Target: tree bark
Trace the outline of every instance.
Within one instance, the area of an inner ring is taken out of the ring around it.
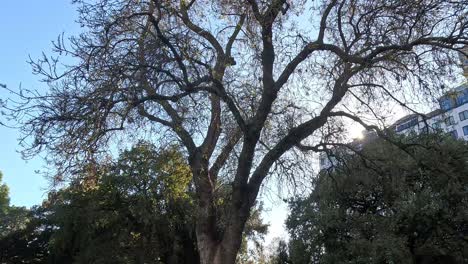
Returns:
[[[251,204],[249,204],[248,199],[247,189],[239,189],[234,187],[233,194],[226,225],[222,233],[216,220],[219,216],[216,211],[215,202],[215,197],[213,194],[213,187],[210,183],[209,172],[205,166],[204,162],[195,162],[192,171],[197,173],[194,177],[197,186],[198,202],[197,218],[196,229],[197,245],[199,252],[201,264],[234,264],[239,250],[241,246],[244,227],[249,217]],[[205,191],[199,192],[203,189]]]
[[[243,221],[243,219],[236,219],[235,224],[230,226],[226,228],[225,233],[221,241],[216,241],[210,238],[209,234],[201,232],[200,233],[197,227],[197,240],[200,257],[200,264],[234,264],[236,260],[237,254],[240,248],[242,240],[243,228],[246,221]]]

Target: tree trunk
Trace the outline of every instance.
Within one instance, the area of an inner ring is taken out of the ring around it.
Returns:
[[[201,264],[234,264],[239,250],[241,246],[244,227],[250,213],[250,209],[249,196],[246,188],[234,187],[229,207],[229,214],[225,228],[221,233],[217,224],[219,215],[216,211],[215,202],[214,187],[216,183],[211,182],[208,167],[208,161],[197,155],[191,162],[192,171],[196,188],[198,202],[196,230],[197,244],[199,252]]]
[[[217,242],[210,239],[205,235],[197,233],[197,240],[200,257],[200,264],[234,264],[236,260],[237,255],[241,245],[242,237],[242,232],[227,236],[221,241]],[[229,231],[226,232],[230,233]]]
[[[239,250],[241,246],[244,227],[250,212],[250,208],[248,203],[231,203],[231,213],[230,211],[228,222],[223,233],[222,237],[218,237],[218,232],[216,224],[212,221],[216,219],[207,218],[203,219],[199,217],[197,224],[197,241],[200,257],[200,264],[219,264],[223,263],[228,264],[234,264]],[[199,212],[208,212],[201,208],[200,207]],[[243,206],[239,207],[235,204],[242,204]]]
[[[196,228],[197,241],[200,257],[200,264],[219,264],[223,263],[228,264],[234,264],[242,242],[243,229],[248,218],[249,211],[247,207],[237,208],[232,205],[227,225],[223,233],[222,237],[218,234],[219,230],[215,223],[216,219],[208,217],[207,218],[199,217]],[[199,211],[207,217],[207,213],[210,209],[199,208]]]
[[[240,207],[236,206],[236,202],[232,204],[229,220],[221,239],[216,240],[217,237],[209,234],[215,234],[216,230],[207,230],[204,223],[197,223],[197,241],[200,254],[200,264],[235,264],[236,258],[241,246],[243,233],[245,225],[249,217],[250,211],[249,205],[244,199],[244,202],[237,203],[243,205]],[[216,228],[214,225],[210,227]]]

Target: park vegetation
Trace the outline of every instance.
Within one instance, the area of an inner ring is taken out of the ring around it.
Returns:
[[[345,142],[346,122],[353,121],[382,136],[389,108],[393,104],[415,112],[409,99],[429,100],[442,93],[448,81],[455,81],[458,56],[468,42],[468,21],[466,1],[426,0],[415,1],[373,0],[288,1],[284,0],[179,0],[99,0],[95,1],[75,0],[83,32],[75,36],[60,36],[54,43],[55,53],[31,61],[33,71],[43,79],[48,89],[12,91],[15,97],[0,103],[8,120],[21,129],[24,157],[44,154],[50,167],[49,175],[54,186],[69,184],[68,188],[50,196],[49,202],[54,208],[75,203],[110,208],[108,212],[88,213],[95,221],[86,225],[70,223],[72,232],[76,224],[84,234],[62,233],[68,238],[60,240],[57,233],[53,233],[54,243],[75,243],[86,246],[98,234],[125,243],[124,249],[114,245],[107,252],[119,256],[125,252],[142,250],[141,259],[152,258],[154,252],[166,252],[167,259],[184,257],[177,252],[185,248],[203,264],[235,264],[249,228],[249,221],[255,216],[262,189],[267,182],[277,181],[293,187],[314,177],[311,154],[326,151]],[[166,161],[185,165],[181,167],[169,165],[177,178],[157,177],[141,187],[132,181],[146,175],[121,168],[108,168],[106,164],[118,150],[128,149],[143,140],[159,149],[154,155],[177,155]],[[124,228],[112,227],[111,223],[122,224],[132,217],[136,219]],[[60,218],[56,221],[88,221],[79,214],[71,219]],[[85,259],[94,253],[80,247],[79,254]],[[154,227],[169,225],[168,218],[173,221],[161,235]],[[180,188],[190,189],[188,197],[180,197]],[[185,244],[179,241],[189,237],[197,242]],[[148,246],[155,248],[149,252],[140,248]],[[120,238],[118,230],[125,230],[126,234]],[[169,239],[172,243],[163,243],[157,239]],[[136,177],[117,177],[126,173]],[[93,241],[103,247],[111,245]],[[178,146],[173,152],[168,146]],[[116,233],[105,228],[117,228]],[[181,209],[189,211],[180,215]]]
[[[465,263],[468,259],[468,190],[468,144],[463,141],[457,141],[448,136],[431,135],[402,139],[406,143],[404,149],[381,139],[367,145],[357,154],[350,152],[340,157],[340,165],[329,171],[323,171],[314,181],[314,189],[309,196],[293,199],[290,203],[291,212],[287,220],[287,226],[290,235],[289,248],[291,263]]]

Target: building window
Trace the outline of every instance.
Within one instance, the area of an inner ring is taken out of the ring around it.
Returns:
[[[468,101],[467,97],[468,96],[463,93],[462,93],[458,95],[457,98],[457,105],[461,105],[467,102]]]
[[[326,162],[325,158],[326,159],[327,158],[323,157],[320,157],[320,166],[324,166]]]
[[[402,124],[397,125],[396,127],[396,131],[399,132],[409,128],[417,125],[418,123],[418,117],[415,117]]]
[[[449,134],[452,138],[457,139],[458,138],[458,134],[456,130],[452,130],[454,131],[450,131]]]
[[[453,125],[455,124],[455,120],[453,116],[450,116],[445,119],[445,124],[448,126]]]
[[[441,124],[438,120],[438,122],[436,122],[432,124],[432,128],[435,130],[440,130],[441,128]]]
[[[468,110],[466,110],[464,111],[459,113],[460,122],[461,121],[468,119]]]
[[[464,135],[467,136],[468,134],[468,126],[464,126],[463,129]]]
[[[440,105],[443,110],[448,110],[452,108],[453,107],[452,100],[448,97],[444,98],[440,100]]]

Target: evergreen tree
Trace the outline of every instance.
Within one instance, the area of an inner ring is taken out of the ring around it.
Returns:
[[[468,214],[468,143],[437,135],[426,135],[421,137],[402,139],[406,143],[403,149],[380,139],[365,146],[359,154],[346,154],[340,158],[340,165],[330,172],[323,172],[314,180],[315,187],[311,195],[303,199],[296,199],[290,203],[291,213],[286,221],[291,238],[289,246],[293,263],[466,263],[468,259]]]

